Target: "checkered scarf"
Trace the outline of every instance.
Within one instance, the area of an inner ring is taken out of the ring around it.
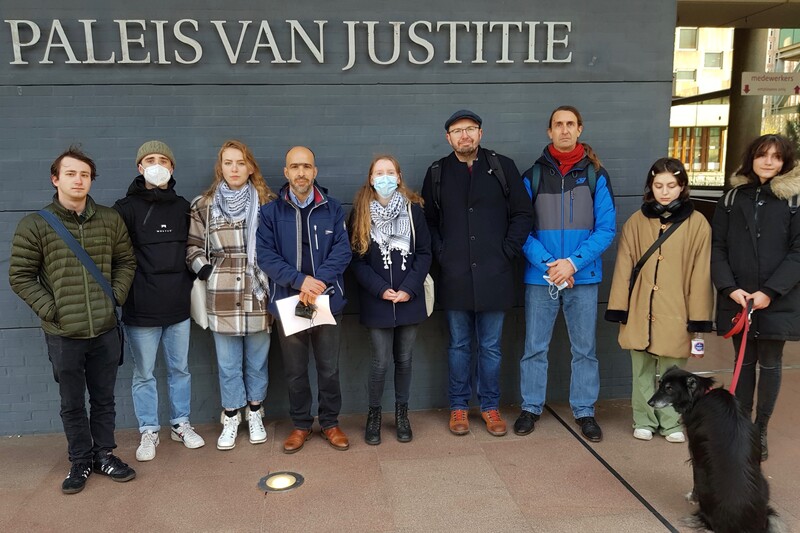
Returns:
[[[370,206],[371,225],[370,230],[370,236],[378,245],[384,260],[384,268],[389,269],[392,263],[391,256],[391,250],[399,251],[403,259],[401,269],[406,270],[406,257],[410,254],[411,232],[411,222],[407,207],[408,202],[402,194],[395,191],[386,207],[382,206],[377,200],[371,201]]]

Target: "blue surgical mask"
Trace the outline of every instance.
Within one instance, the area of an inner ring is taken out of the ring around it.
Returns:
[[[380,196],[384,198],[390,198],[397,188],[398,182],[397,176],[391,175],[381,175],[373,178],[373,187]]]

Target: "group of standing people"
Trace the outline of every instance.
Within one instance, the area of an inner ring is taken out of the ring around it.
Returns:
[[[387,374],[393,366],[396,438],[403,443],[414,438],[408,414],[413,350],[419,325],[427,318],[424,284],[434,258],[438,261],[437,300],[448,325],[450,432],[462,436],[470,431],[468,412],[474,386],[487,432],[500,437],[508,432],[499,410],[503,320],[519,293],[514,281],[514,261],[524,256],[526,345],[520,363],[521,411],[512,428],[518,436],[532,433],[546,401],[549,344],[558,311],[563,310],[571,346],[570,407],[584,437],[596,443],[603,437],[594,413],[600,384],[595,335],[602,254],[614,239],[616,212],[609,176],[592,148],[579,140],[585,127],[579,110],[563,105],[552,112],[546,130],[551,141],[531,168],[521,175],[512,160],[482,146],[482,119],[470,110],[458,110],[445,123],[446,139],[454,152],[430,165],[420,195],[408,188],[397,160],[389,154],[374,157],[347,221],[341,204],[316,182],[318,171],[312,150],[298,145],[287,151],[284,172],[287,182],[276,195],[268,186],[250,149],[241,141],[226,141],[220,149],[210,187],[191,203],[175,192],[175,156],[163,141],[147,141],[136,153],[137,176],[112,210],[96,204],[88,194],[97,171],[92,159],[72,147],[53,162],[50,179],[57,192],[46,210],[57,217],[113,286],[106,294],[53,225],[37,213],[24,217],[14,237],[9,276],[12,288],[40,317],[61,398],[61,410],[72,467],[61,488],[67,494],[81,491],[93,470],[124,482],[134,478],[134,470],[114,455],[114,384],[123,346],[114,307],[122,302],[122,323],[133,361],[132,393],[141,436],[137,461],[153,460],[159,443],[158,395],[154,371],[159,345],[165,357],[170,408],[170,438],[192,449],[206,444],[190,424],[191,378],[188,365],[190,294],[195,277],[206,282],[206,310],[216,352],[222,408],[218,450],[235,448],[239,425],[246,420],[251,444],[267,441],[262,412],[269,382],[267,364],[273,324],[277,326],[293,427],[282,447],[287,454],[300,451],[313,432],[312,393],[308,373],[309,355],[313,353],[318,385],[318,419],[322,435],[337,451],[349,449],[349,439],[340,427],[339,340],[345,297],[343,275],[348,266],[356,277],[361,323],[368,329],[373,351],[368,381],[369,402],[364,438],[369,445],[381,443],[382,398]],[[643,207],[628,220],[622,231],[606,319],[620,323],[620,346],[631,350],[634,384],[632,397],[635,438],[649,440],[657,430],[673,442],[684,441],[677,413],[647,407],[656,374],[672,363],[681,366],[689,355],[690,335],[712,330],[712,276],[719,293],[717,328],[722,333],[736,309],[752,298],[756,312],[738,395],[745,411],[752,410],[756,361],[760,365],[758,420],[766,459],[766,429],[780,385],[780,358],[785,340],[798,340],[800,221],[786,200],[800,192],[800,178],[791,146],[779,135],[757,138],[745,156],[737,181],[739,194],[720,202],[711,227],[692,207],[686,171],[677,159],[659,159],[647,174]],[[289,335],[279,317],[278,301],[294,296],[310,312],[325,294],[336,324],[320,324]],[[672,224],[677,229],[633,276],[633,266]],[[85,392],[89,393],[90,413],[85,412]]]

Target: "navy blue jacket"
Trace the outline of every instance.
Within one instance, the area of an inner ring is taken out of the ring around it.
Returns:
[[[430,235],[422,208],[412,203],[411,212],[416,240],[412,242],[412,253],[406,257],[405,270],[402,270],[403,259],[399,251],[392,249],[390,269],[385,268],[382,254],[376,242],[371,241],[367,253],[362,256],[354,254],[351,264],[351,269],[359,285],[360,321],[365,327],[380,328],[389,328],[420,323],[427,318],[423,285],[432,261]],[[408,293],[412,297],[409,301],[396,304],[382,298],[383,293],[390,288]]]
[[[301,272],[302,263],[301,210],[289,199],[289,187],[287,183],[282,187],[276,200],[260,207],[260,222],[257,234],[257,258],[259,266],[269,277],[270,292],[269,311],[278,317],[276,300],[298,294],[306,275]],[[352,256],[345,224],[344,213],[340,203],[327,194],[327,189],[314,184],[313,191],[314,196],[313,205],[308,215],[309,241],[311,249],[313,276],[334,289],[330,301],[331,313],[336,314],[342,311],[346,303],[343,276]]]

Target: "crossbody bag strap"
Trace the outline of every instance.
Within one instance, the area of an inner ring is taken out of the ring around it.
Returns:
[[[633,288],[640,272],[646,262],[649,258],[663,243],[686,219],[684,219],[673,224],[665,230],[647,251],[642,256],[636,264],[633,269],[629,285],[629,301],[633,290]]]
[[[45,220],[56,232],[68,246],[74,254],[97,282],[115,306],[119,307],[111,286],[98,267],[86,251],[57,217],[52,213],[43,209],[38,212]]]
[[[206,229],[205,236],[205,244],[204,249],[206,258],[208,261],[209,256],[210,222],[210,208],[211,202],[209,202],[207,206],[207,212],[205,228]]]

